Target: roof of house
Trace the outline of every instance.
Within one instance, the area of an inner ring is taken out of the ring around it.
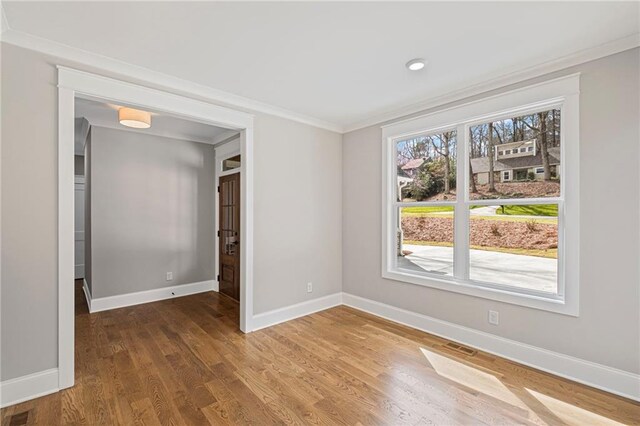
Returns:
[[[408,161],[408,162],[400,168],[403,170],[409,170],[419,168],[425,162],[425,158],[416,158],[418,159],[413,159]]]
[[[497,159],[494,163],[494,171],[499,172],[499,171],[525,168],[542,167],[542,160],[541,153],[539,152],[535,155],[530,155],[508,158]],[[480,157],[471,159],[471,165],[473,173],[481,173],[489,171],[489,157]],[[550,165],[560,165],[560,147],[553,147],[549,149],[549,159]]]
[[[400,167],[398,167],[397,170],[397,174],[398,178],[402,178],[411,179],[411,177]]]

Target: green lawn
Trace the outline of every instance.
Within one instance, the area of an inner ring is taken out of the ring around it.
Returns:
[[[403,213],[420,214],[424,214],[442,212],[453,212],[454,208],[453,206],[419,206],[415,207],[403,207],[402,210]]]
[[[558,213],[557,204],[542,204],[540,205],[509,205],[502,207],[498,208],[496,212],[499,215],[514,215],[537,216],[548,216],[557,217]]]

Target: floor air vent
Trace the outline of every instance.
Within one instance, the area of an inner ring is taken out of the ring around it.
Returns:
[[[472,356],[476,354],[478,352],[477,351],[471,348],[464,346],[458,344],[453,342],[448,342],[445,346],[450,349],[455,350],[453,351],[459,352],[468,356]]]

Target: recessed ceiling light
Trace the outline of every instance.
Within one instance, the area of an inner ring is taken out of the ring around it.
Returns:
[[[408,69],[412,71],[417,71],[423,69],[425,66],[425,60],[420,58],[415,58],[406,63],[407,70]]]
[[[134,128],[145,129],[151,127],[151,115],[149,112],[138,110],[131,108],[123,107],[118,110],[119,123],[125,126]]]

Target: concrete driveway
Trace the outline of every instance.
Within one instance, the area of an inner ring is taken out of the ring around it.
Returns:
[[[553,293],[557,292],[557,260],[546,258],[480,250],[470,250],[470,278],[474,280],[494,283]],[[412,254],[398,259],[398,266],[405,269],[427,271],[447,275],[452,275],[453,265],[453,248],[449,247],[414,245],[403,245],[403,249],[412,251]]]

